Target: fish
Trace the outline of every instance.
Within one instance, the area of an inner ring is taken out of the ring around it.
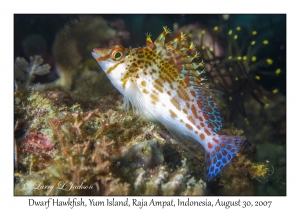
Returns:
[[[133,111],[150,120],[160,122],[174,137],[177,142],[197,157],[199,153],[199,149],[205,149],[204,163],[205,165],[205,177],[208,182],[219,174],[222,168],[232,160],[243,144],[246,138],[241,136],[231,136],[219,134],[222,128],[222,119],[220,111],[217,106],[217,102],[222,96],[222,92],[208,88],[205,84],[205,71],[203,62],[194,62],[194,59],[199,59],[199,53],[195,52],[194,56],[189,56],[187,52],[195,50],[195,46],[193,42],[188,46],[178,48],[178,43],[187,38],[183,32],[177,37],[165,44],[166,35],[171,32],[167,27],[163,27],[163,31],[154,42],[151,39],[151,34],[146,34],[146,44],[144,47],[132,48],[126,48],[120,45],[116,45],[110,48],[94,48],[92,54],[112,84],[124,97],[124,101],[123,105],[126,110],[132,107]]]

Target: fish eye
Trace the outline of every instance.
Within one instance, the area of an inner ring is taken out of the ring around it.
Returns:
[[[119,58],[123,55],[122,54],[121,52],[117,52],[116,54],[115,52],[114,58],[118,59]]]
[[[116,60],[120,60],[123,56],[123,52],[118,50],[118,51],[113,52],[112,55],[112,59],[118,61]]]

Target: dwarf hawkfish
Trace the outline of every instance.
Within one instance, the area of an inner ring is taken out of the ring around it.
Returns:
[[[195,49],[195,45],[191,42],[189,46],[178,49],[178,43],[186,38],[182,32],[180,36],[165,44],[165,37],[170,31],[167,27],[163,27],[163,31],[154,43],[152,41],[149,34],[147,34],[145,47],[137,48],[125,48],[119,45],[109,48],[94,48],[92,54],[114,86],[124,97],[124,107],[129,108],[130,104],[137,112],[148,119],[158,121],[165,126],[178,142],[195,155],[199,154],[200,146],[205,149],[205,158],[206,173],[205,177],[209,181],[217,175],[225,165],[229,163],[238,151],[245,140],[245,137],[223,135],[219,134],[222,127],[222,119],[219,111],[216,102],[221,96],[222,92],[207,88],[203,83],[204,78],[200,75],[205,73],[203,62],[193,62],[194,59],[199,57],[199,52],[192,56],[188,56],[187,51]],[[202,66],[202,71],[196,69]]]

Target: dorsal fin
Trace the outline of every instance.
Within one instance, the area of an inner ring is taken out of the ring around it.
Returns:
[[[163,45],[164,45],[166,34],[170,33],[171,31],[166,27],[168,26],[164,26],[163,28],[164,30],[156,40],[155,39],[154,45],[158,47],[158,46]]]
[[[151,39],[151,34],[150,33],[146,33],[146,46],[151,48],[154,49],[155,47],[155,46]]]
[[[218,108],[217,109],[217,105],[216,101],[219,101],[221,96],[222,96],[222,92],[220,91],[209,89],[202,86],[199,87],[196,93],[196,97],[198,104],[199,105],[201,109],[206,122],[215,132],[219,132],[222,128],[222,120],[220,112]]]
[[[199,57],[199,53],[197,51],[194,56],[188,56],[188,51],[196,49],[195,45],[192,41],[189,46],[183,47],[178,50],[178,43],[186,38],[185,34],[181,33],[180,36],[172,40],[165,44],[166,34],[170,33],[170,30],[166,27],[162,27],[165,29],[156,40],[153,44],[151,40],[150,35],[151,34],[147,34],[146,44],[150,47],[159,55],[165,60],[167,60],[173,67],[177,69],[180,79],[182,79],[194,94],[198,103],[199,107],[201,107],[205,120],[214,131],[219,132],[222,127],[222,119],[218,108],[216,103],[222,94],[221,91],[212,90],[204,87],[202,81],[207,79],[199,76],[205,73],[204,65],[203,61],[201,62],[193,62],[193,60]],[[202,71],[197,69],[202,66]]]
[[[198,71],[197,68],[201,66],[202,68],[203,66],[203,62],[192,62],[194,59],[199,57],[199,53],[197,51],[194,56],[190,56],[186,53],[190,50],[195,50],[195,45],[191,42],[189,46],[178,49],[178,43],[186,39],[186,35],[182,33],[181,33],[179,37],[176,38],[165,44],[165,39],[167,34],[171,32],[165,25],[163,32],[159,35],[159,36],[154,43],[152,41],[150,37],[152,35],[148,34],[147,33],[146,44],[149,48],[150,47],[159,55],[164,59],[169,61],[169,63],[175,67],[178,71],[179,75],[181,73],[183,80],[186,75],[199,76],[204,71]]]

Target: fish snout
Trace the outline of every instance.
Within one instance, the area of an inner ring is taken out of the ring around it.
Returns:
[[[92,54],[94,58],[98,61],[102,60],[106,60],[108,57],[111,51],[110,49],[102,48],[94,48]]]

